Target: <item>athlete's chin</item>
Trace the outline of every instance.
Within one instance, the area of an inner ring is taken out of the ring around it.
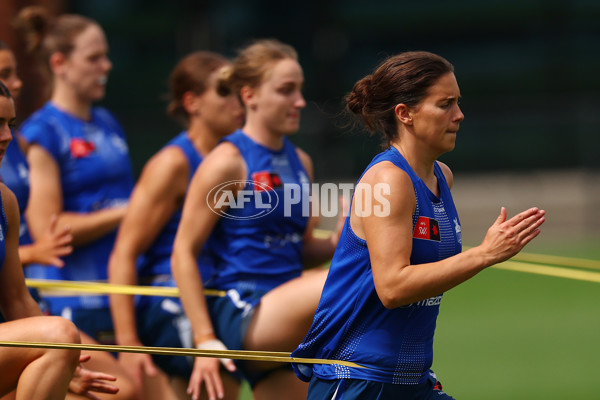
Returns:
[[[445,154],[447,152],[450,152],[454,150],[455,148],[455,144],[453,143],[451,144],[449,144],[444,150]]]
[[[106,91],[104,86],[100,87],[97,87],[90,91],[89,95],[88,96],[90,101],[92,102],[101,101],[105,96]]]
[[[439,147],[439,149],[442,154],[445,153],[453,151],[455,147],[455,142],[453,139],[452,141],[448,141]]]
[[[284,134],[285,135],[292,135],[298,132],[299,128],[299,123],[294,123],[296,124],[290,124],[283,129],[282,131]]]

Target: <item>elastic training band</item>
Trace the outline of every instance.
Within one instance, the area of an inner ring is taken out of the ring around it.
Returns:
[[[68,281],[58,280],[44,280],[26,279],[26,286],[41,289],[45,291],[55,291],[78,294],[82,293],[139,295],[169,297],[179,297],[179,289],[176,287],[160,287],[148,286],[126,285],[121,285],[99,282]],[[220,290],[208,289],[204,289],[205,295],[209,296],[224,297],[227,292]]]
[[[322,359],[302,358],[290,357],[291,353],[281,352],[256,351],[234,350],[205,350],[185,348],[157,347],[126,346],[91,344],[51,343],[39,342],[10,341],[0,341],[0,347],[31,348],[78,350],[150,354],[159,355],[203,357],[212,358],[223,358],[243,360],[312,364],[334,364],[357,368],[367,368],[358,364],[349,361]]]

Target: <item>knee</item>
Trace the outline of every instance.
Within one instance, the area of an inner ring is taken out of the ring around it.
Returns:
[[[41,317],[45,319],[44,324],[44,328],[40,339],[46,342],[53,343],[57,343],[80,344],[80,339],[79,332],[76,326],[70,321],[61,317]],[[48,354],[55,354],[65,361],[74,369],[79,363],[80,349],[54,351],[49,350]]]
[[[60,317],[48,316],[50,317],[42,317],[47,320],[44,324],[44,329],[43,336],[45,341],[57,343],[73,343],[77,344],[81,343],[78,329],[72,322],[64,318]]]

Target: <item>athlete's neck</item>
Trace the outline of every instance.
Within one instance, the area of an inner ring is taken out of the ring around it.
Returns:
[[[272,150],[277,151],[283,149],[284,139],[284,135],[278,135],[268,134],[264,132],[252,130],[247,130],[245,127],[241,130],[254,141],[259,144]]]
[[[391,144],[406,160],[416,175],[425,182],[430,182],[435,179],[434,168],[435,158],[423,155],[416,149],[408,145],[408,143],[401,143],[395,142]]]
[[[196,150],[204,157],[211,151],[214,149],[222,137],[211,130],[203,124],[194,120],[190,120],[190,125],[187,131],[187,134],[193,145]]]
[[[91,118],[91,103],[82,101],[75,95],[63,90],[55,90],[51,98],[52,104],[61,110],[85,121],[89,121]]]

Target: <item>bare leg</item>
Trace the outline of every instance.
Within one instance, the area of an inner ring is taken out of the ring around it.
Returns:
[[[70,380],[79,360],[79,351],[73,350],[29,349],[21,348],[0,348],[0,393],[5,394],[16,388],[16,400],[34,399],[47,400],[61,400],[65,398]],[[0,339],[10,341],[51,342],[62,343],[79,343],[79,335],[77,329],[71,322],[59,317],[33,317],[7,322],[0,324]]]
[[[169,381],[169,377],[165,373],[158,369],[157,368],[156,375],[152,376],[145,374],[143,376],[143,380],[144,400],[176,400],[178,399]]]
[[[300,277],[286,283],[272,290],[263,297],[249,326],[244,345],[246,349],[253,350],[280,351],[293,351],[305,336],[312,323],[328,271],[324,268],[307,272]],[[291,370],[278,370],[270,374],[258,383],[253,390],[255,400],[286,399],[306,399],[308,385],[298,379]],[[249,367],[262,370],[280,367],[279,363],[250,363]]]
[[[278,400],[284,398],[287,400],[304,400],[307,398],[308,390],[308,383],[304,382],[297,378],[293,371],[284,369],[272,372],[269,376],[257,383],[253,390],[253,394],[254,400]]]
[[[307,272],[301,276],[275,288],[263,297],[250,323],[243,347],[250,350],[287,351],[292,351],[303,339],[312,323],[328,271],[324,268]]]

